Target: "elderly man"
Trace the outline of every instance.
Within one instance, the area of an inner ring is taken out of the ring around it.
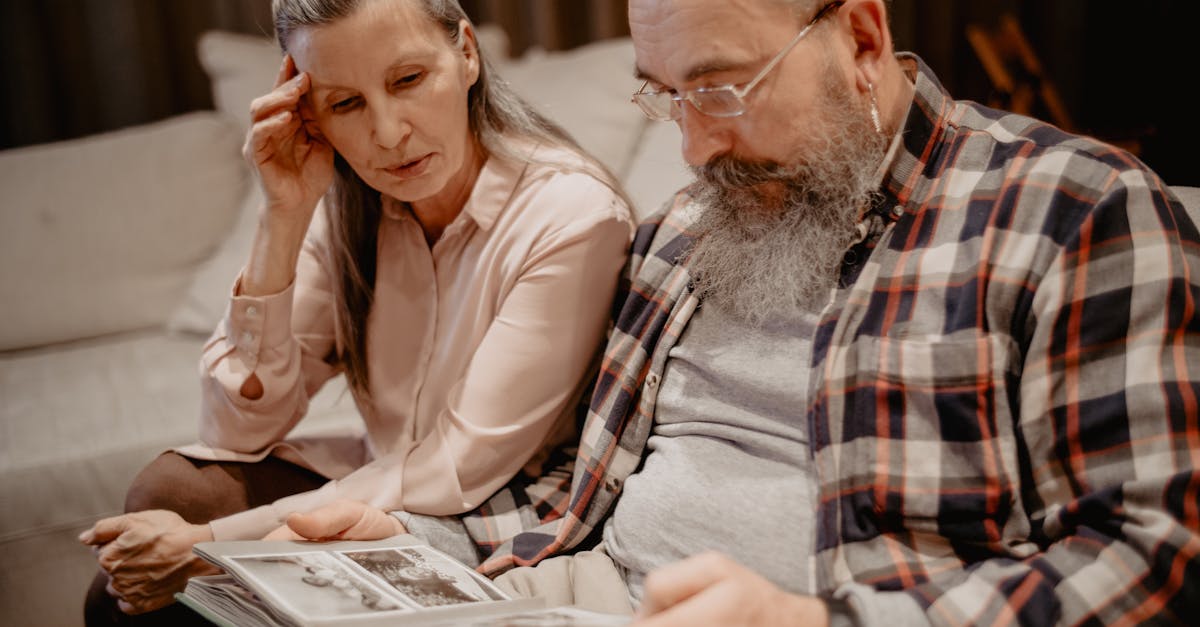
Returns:
[[[953,100],[918,57],[893,53],[884,0],[631,0],[629,13],[642,87],[633,99],[653,119],[677,122],[697,181],[638,231],[621,307],[591,401],[574,470],[515,484],[461,522],[399,516],[410,530],[448,549],[469,538],[485,572],[512,571],[522,588],[545,593],[543,573],[594,580],[598,560],[626,583],[647,624],[1000,623],[1124,624],[1186,620],[1200,609],[1200,317],[1200,235],[1158,176],[1124,151],[1028,119]],[[400,528],[377,513],[346,506],[332,519],[298,518],[296,528],[319,537],[353,524]]]

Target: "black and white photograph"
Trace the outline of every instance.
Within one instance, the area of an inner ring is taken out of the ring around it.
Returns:
[[[398,549],[343,552],[344,556],[389,584],[420,607],[429,607],[455,605],[467,603],[505,600],[505,596],[491,584],[458,565],[448,558],[428,548],[402,548]]]
[[[257,587],[265,593],[273,596],[288,613],[317,619],[407,609],[333,556],[325,553],[312,552],[283,555],[267,555],[230,558],[242,569],[244,576],[254,581]]]

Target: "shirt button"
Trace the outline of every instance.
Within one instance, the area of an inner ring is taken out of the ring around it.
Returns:
[[[621,487],[621,480],[616,477],[609,477],[605,482],[604,488],[607,492],[615,494],[620,491]]]
[[[245,313],[247,317],[254,318],[258,316],[258,310],[255,306],[251,305],[245,309]]]
[[[647,375],[646,382],[646,386],[650,389],[655,389],[659,382],[659,375],[655,373],[651,373]]]
[[[897,218],[901,217],[904,213],[904,208],[899,205],[895,205],[892,210],[892,215]]]
[[[251,344],[254,339],[254,334],[248,331],[242,333],[241,338],[243,344]]]

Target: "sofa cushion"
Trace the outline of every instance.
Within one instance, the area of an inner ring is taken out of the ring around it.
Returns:
[[[185,294],[168,322],[168,329],[174,332],[187,332],[205,335],[211,334],[224,314],[234,282],[248,260],[257,222],[262,193],[256,183],[252,183],[240,206],[235,223],[228,236],[209,259],[197,269]]]
[[[196,440],[200,403],[198,366],[203,339],[156,332],[139,332],[27,351],[11,351],[0,356],[0,472],[0,547],[8,540],[113,514],[135,473],[159,451]],[[295,434],[307,434],[361,427],[361,419],[341,376],[329,382],[312,401],[309,410]]]
[[[173,336],[160,332],[138,332],[44,348],[0,354],[0,468],[0,551],[5,567],[0,570],[0,623],[15,625],[80,625],[82,594],[95,571],[95,558],[74,537],[100,517],[119,513],[126,489],[137,472],[159,452],[196,439],[200,389],[197,371],[203,340],[195,337]],[[300,435],[360,433],[362,424],[342,378],[329,382],[311,402],[310,410],[293,434]]]
[[[244,136],[249,126],[249,107],[252,100],[269,92],[281,66],[282,54],[273,40],[264,37],[219,31],[210,31],[201,35],[198,42],[197,54],[201,65],[209,77],[215,106],[218,112],[228,116],[237,124],[240,134]]]
[[[603,163],[620,179],[624,180],[640,136],[649,122],[629,100],[638,85],[632,77],[635,61],[631,39],[620,38],[596,42],[567,51],[547,52],[535,50],[518,59],[498,64],[499,72],[518,94],[542,113],[560,125],[577,140],[583,148]]]
[[[194,271],[226,236],[246,189],[247,175],[240,158],[241,135],[222,118],[210,112],[200,112],[94,137],[0,152],[0,182],[6,208],[0,214],[0,320],[0,350],[47,344],[164,324],[186,289]]]
[[[649,124],[634,153],[625,182],[625,188],[633,203],[638,221],[642,220],[658,210],[674,196],[676,192],[691,182],[693,178],[682,158],[680,130],[675,123],[648,121]]]

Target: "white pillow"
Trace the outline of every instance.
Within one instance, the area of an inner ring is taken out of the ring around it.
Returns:
[[[249,124],[249,109],[251,101],[271,91],[282,62],[282,53],[272,40],[264,37],[219,31],[208,31],[199,38],[197,51],[200,62],[210,79],[215,107],[220,112],[236,120],[242,133],[247,131]]]
[[[193,333],[208,335],[215,329],[227,306],[234,281],[248,260],[258,218],[258,211],[262,196],[256,181],[251,181],[247,192],[238,206],[235,223],[213,255],[195,271],[185,295],[179,303],[167,324],[169,330],[176,332]]]
[[[611,169],[618,178],[625,178],[638,140],[648,121],[629,100],[638,85],[633,77],[634,53],[631,41],[627,37],[600,41],[563,52],[533,51],[518,59],[502,64],[497,70],[519,95],[545,115],[559,124],[579,142],[582,147]]]
[[[194,271],[226,235],[246,188],[245,170],[240,161],[241,135],[223,118],[211,112],[198,112],[160,122],[82,139],[0,152],[0,183],[4,206],[0,214],[0,331],[0,351],[162,325],[181,298]]]
[[[637,148],[624,181],[625,188],[634,205],[635,212],[639,221],[656,212],[682,188],[694,179],[682,158],[679,126],[671,122],[648,121],[648,127]]]

